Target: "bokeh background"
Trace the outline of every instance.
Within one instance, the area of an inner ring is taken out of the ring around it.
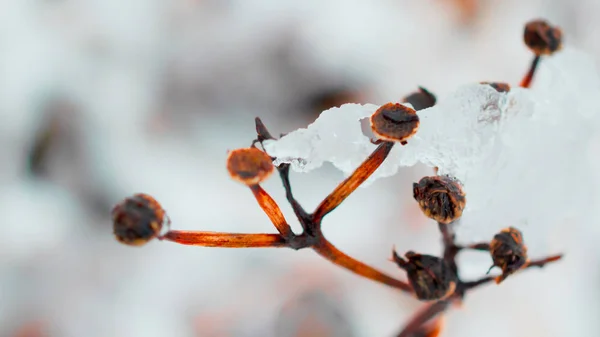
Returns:
[[[248,146],[254,137],[253,118],[259,115],[274,133],[287,132],[310,123],[321,110],[348,102],[380,104],[398,100],[421,85],[442,96],[458,85],[478,81],[506,81],[517,85],[532,57],[521,41],[524,22],[544,16],[563,28],[566,44],[583,49],[600,61],[600,2],[593,0],[509,0],[365,1],[115,0],[3,0],[0,20],[0,211],[3,221],[0,237],[0,336],[22,337],[71,336],[77,337],[308,336],[393,336],[421,304],[407,296],[339,269],[308,250],[267,249],[243,250],[208,249],[155,241],[141,248],[125,247],[114,240],[109,216],[112,205],[137,191],[153,194],[164,206],[177,229],[253,232],[275,231],[246,188],[230,180],[224,168],[227,150]],[[600,336],[600,257],[595,238],[583,228],[566,226],[562,232],[542,233],[536,238],[568,253],[566,260],[543,270],[530,270],[497,287],[490,285],[468,297],[463,308],[448,312],[443,337]],[[411,184],[431,169],[417,166],[359,191],[328,217],[323,227],[330,240],[344,251],[384,271],[403,277],[389,260],[392,246],[436,255],[440,248],[436,226],[422,216],[411,197]],[[343,178],[340,172],[326,166],[312,174],[292,174],[292,184],[305,207],[311,209]],[[263,185],[280,203],[294,227],[298,229],[277,178]],[[470,261],[488,261],[488,256],[469,253],[461,261],[467,271]],[[531,251],[539,257],[551,251]]]

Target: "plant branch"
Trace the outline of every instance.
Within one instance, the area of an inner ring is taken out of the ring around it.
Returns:
[[[472,245],[464,246],[457,246],[460,250],[467,249],[472,250],[485,251],[489,251],[490,249],[490,244],[486,242],[481,242],[483,243],[470,244]]]
[[[470,290],[479,286],[495,281],[498,283],[506,278],[506,276],[501,275],[499,276],[487,276],[475,281],[467,282],[462,282],[462,287],[465,291]],[[562,254],[559,254],[536,260],[530,261],[523,266],[517,273],[530,268],[536,267],[541,268],[545,266],[546,264],[555,262],[561,260],[563,256]]]
[[[190,245],[208,247],[235,248],[253,248],[276,247],[287,247],[286,241],[280,234],[254,234],[228,233],[201,231],[193,231],[171,230],[159,239],[169,241],[185,245]]]
[[[388,156],[395,143],[393,142],[382,142],[375,150],[352,174],[336,187],[334,191],[330,194],[322,201],[313,214],[314,221],[318,224],[320,224],[323,217],[340,205],[345,199],[372,175]]]
[[[558,261],[563,258],[563,254],[558,254],[541,259],[532,261],[530,261],[521,269],[524,269],[532,267],[537,267],[541,268],[545,266],[546,264]]]
[[[294,234],[290,226],[285,219],[285,218],[276,202],[273,199],[260,185],[251,185],[250,188],[254,195],[258,203],[268,217],[279,232],[284,238],[288,239],[294,236]]]
[[[412,337],[416,333],[420,331],[423,325],[443,312],[449,307],[450,301],[448,300],[444,300],[442,301],[438,301],[433,303],[427,304],[414,315],[403,329],[396,337]]]
[[[294,212],[302,226],[305,231],[312,233],[315,229],[311,227],[312,221],[312,215],[305,211],[303,207],[300,204],[295,198],[293,194],[292,189],[289,178],[289,172],[290,164],[283,164],[278,167],[278,171],[280,175],[281,180],[286,193],[286,198],[291,206]]]
[[[533,79],[535,73],[540,61],[541,57],[538,55],[536,55],[533,60],[529,69],[529,70],[526,75],[522,80],[520,84],[521,87],[525,88],[529,88]]]
[[[449,224],[445,224],[438,222],[438,226],[439,230],[442,235],[442,241],[444,249],[443,254],[444,259],[450,266],[455,273],[458,273],[458,269],[456,261],[456,257],[460,249],[455,243],[455,235],[453,226],[455,222]]]
[[[412,287],[407,283],[387,275],[345,254],[338,249],[323,237],[312,248],[320,255],[333,263],[346,269],[354,273],[364,277],[403,291],[412,293]]]

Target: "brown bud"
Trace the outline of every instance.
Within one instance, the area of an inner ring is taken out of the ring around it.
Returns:
[[[419,182],[413,184],[413,196],[418,203],[421,209],[426,216],[443,224],[448,224],[460,218],[466,203],[465,194],[460,184],[456,179],[446,176],[427,176],[422,178]]]
[[[528,259],[527,256],[527,248],[524,243],[522,234],[517,228],[509,227],[496,234],[490,244],[490,251],[494,265],[501,268],[503,275],[496,280],[499,283],[511,274],[517,271],[526,265]]]
[[[230,152],[227,159],[227,168],[232,178],[249,186],[258,184],[268,178],[274,172],[274,166],[270,156],[257,148],[252,147],[250,148],[237,149]]]
[[[562,45],[562,32],[560,28],[551,26],[546,20],[535,20],[527,23],[524,32],[524,43],[537,55],[549,55],[561,49]]]
[[[436,96],[423,87],[419,87],[419,90],[415,92],[410,94],[403,99],[403,102],[410,103],[416,111],[432,107],[436,104]]]
[[[429,255],[418,254],[410,251],[405,254],[406,260],[399,256],[393,251],[393,258],[399,267],[405,270],[410,283],[418,299],[426,301],[444,299],[450,296],[454,293],[458,280],[457,275],[453,272],[451,267],[441,258]]]
[[[114,207],[112,211],[113,231],[116,238],[121,243],[134,246],[139,246],[144,244],[158,236],[168,218],[160,204],[151,196],[146,194],[136,194],[133,196],[125,199]]]
[[[403,143],[417,132],[419,125],[419,118],[415,110],[398,103],[387,103],[379,108],[370,118],[371,126],[373,132],[378,139],[388,141],[397,141]]]
[[[510,90],[510,86],[508,83],[498,82],[480,82],[480,84],[486,84],[490,86],[496,90],[496,91],[502,93],[511,91]]]

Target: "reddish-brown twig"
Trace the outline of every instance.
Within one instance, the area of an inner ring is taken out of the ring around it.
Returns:
[[[424,325],[428,322],[435,318],[442,313],[450,306],[451,300],[444,300],[427,304],[416,313],[409,321],[402,330],[396,337],[412,337],[415,333],[419,332]]]
[[[520,86],[524,88],[529,88],[532,82],[533,78],[538,66],[541,59],[541,55],[536,55],[533,59],[533,60],[529,69],[527,73],[524,77],[520,83]]]
[[[313,220],[318,223],[321,223],[323,217],[337,207],[353,192],[372,175],[388,156],[395,143],[391,142],[382,142],[374,151],[353,173],[335,188],[333,192],[328,195],[318,206],[313,215]]]
[[[186,245],[191,245],[207,247],[238,248],[278,247],[288,247],[285,240],[280,234],[253,234],[231,233],[227,233],[200,231],[193,231],[171,230],[159,239]]]
[[[273,224],[279,232],[284,238],[291,238],[294,234],[290,226],[287,222],[284,216],[279,207],[275,201],[259,184],[250,186],[250,189],[254,195],[258,203],[261,208],[269,218]]]
[[[317,253],[337,265],[345,268],[357,274],[380,283],[409,292],[412,292],[411,286],[406,283],[382,273],[367,265],[351,257],[337,249],[337,248],[322,236],[313,248]]]

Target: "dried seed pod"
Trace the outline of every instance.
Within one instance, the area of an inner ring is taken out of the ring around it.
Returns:
[[[232,178],[241,182],[249,186],[258,184],[268,178],[274,172],[274,166],[271,157],[264,152],[256,148],[252,147],[250,148],[237,149],[230,152],[227,159],[227,168]]]
[[[116,238],[121,243],[133,246],[141,246],[159,235],[165,223],[168,223],[168,219],[163,208],[152,196],[145,194],[136,194],[125,199],[114,207],[112,211],[113,231]]]
[[[403,99],[403,102],[410,103],[416,111],[432,107],[436,104],[436,96],[423,87],[419,87],[418,91],[410,94]]]
[[[480,82],[480,84],[486,84],[490,86],[496,90],[497,91],[502,93],[511,91],[510,90],[510,86],[508,83],[500,82]]]
[[[509,227],[496,234],[490,244],[490,251],[494,265],[502,269],[502,276],[497,279],[497,283],[499,283],[511,274],[525,266],[528,260],[527,255],[527,248],[524,243],[522,234],[517,228]]]
[[[418,203],[421,209],[426,216],[443,224],[448,224],[456,220],[461,216],[466,203],[466,197],[461,185],[456,179],[446,176],[427,176],[422,178],[419,182],[413,184],[413,196]]]
[[[457,275],[453,272],[451,267],[441,258],[429,255],[418,254],[410,251],[405,254],[406,260],[401,257],[394,251],[393,258],[399,267],[406,271],[410,283],[413,288],[418,299],[426,301],[444,299],[450,296],[454,293],[458,279]]]
[[[561,49],[562,47],[562,32],[560,28],[551,26],[546,20],[535,20],[527,23],[524,32],[524,42],[537,56],[544,55],[549,55]]]
[[[405,144],[407,140],[417,132],[419,125],[419,118],[415,110],[398,103],[387,103],[379,108],[370,118],[371,126],[373,132],[378,139],[388,141],[397,141]]]

